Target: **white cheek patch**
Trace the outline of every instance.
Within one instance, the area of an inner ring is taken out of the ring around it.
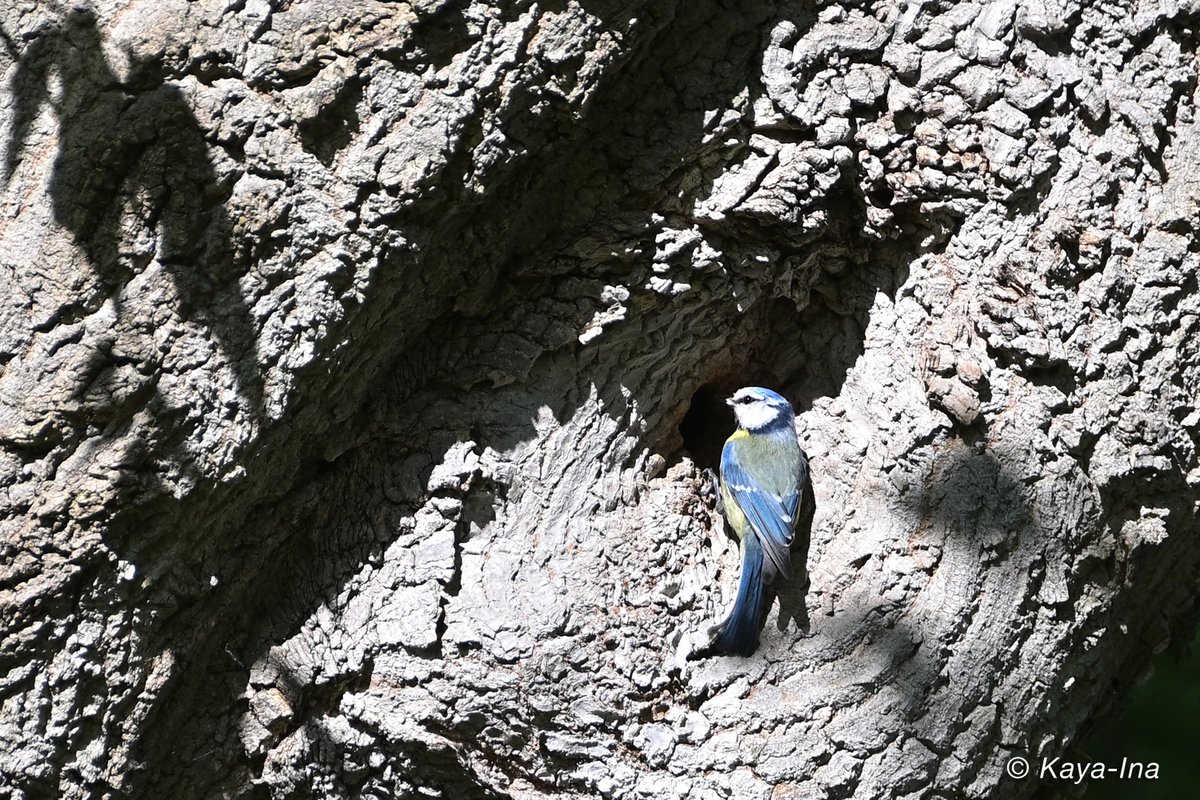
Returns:
[[[738,417],[743,427],[749,430],[753,430],[761,428],[773,421],[777,414],[776,410],[763,403],[755,403],[738,409]]]

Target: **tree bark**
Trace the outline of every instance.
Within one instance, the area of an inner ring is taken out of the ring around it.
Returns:
[[[1039,765],[1066,754],[1145,671],[1152,653],[1189,638],[1197,620],[1200,347],[1196,5],[1058,1],[881,4],[608,2],[118,0],[91,5],[17,1],[0,9],[4,183],[0,221],[0,794],[17,798],[408,797],[1007,798],[1066,788]],[[750,383],[775,387],[793,400],[814,480],[806,555],[811,585],[776,584],[758,652],[748,659],[707,654],[708,634],[733,601],[739,557],[714,505],[710,471],[732,423],[719,400]]]

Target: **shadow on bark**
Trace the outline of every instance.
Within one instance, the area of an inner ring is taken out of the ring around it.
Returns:
[[[684,450],[699,467],[716,471],[724,441],[735,428],[734,417],[723,400],[742,386],[761,385],[779,390],[791,401],[798,414],[803,414],[817,398],[839,396],[845,378],[861,356],[872,307],[880,291],[893,298],[907,277],[907,264],[917,253],[914,240],[891,242],[885,252],[861,238],[866,216],[862,198],[841,196],[837,210],[829,215],[837,220],[826,241],[815,242],[805,260],[814,270],[808,304],[800,309],[794,297],[778,296],[761,300],[735,332],[738,342],[709,363],[705,382],[694,394],[678,428]],[[803,635],[810,633],[807,607],[808,581],[781,581],[767,588],[762,623],[767,624],[769,607],[778,599],[780,610],[774,626],[782,633],[792,626]],[[793,548],[793,564],[806,565],[816,507],[811,482],[807,490]],[[812,481],[821,482],[820,473],[812,475]],[[869,634],[876,626],[864,626],[863,630]],[[723,535],[733,536],[723,524]],[[832,263],[834,269],[820,268]]]
[[[594,396],[616,427],[628,426],[631,413],[641,414],[647,443],[678,442],[677,429],[689,396],[700,386],[767,382],[804,401],[835,390],[862,350],[862,337],[874,292],[898,284],[895,270],[879,269],[829,281],[847,289],[843,297],[797,310],[797,300],[769,298],[747,315],[729,305],[718,320],[714,356],[667,385],[646,375],[678,360],[672,344],[701,324],[708,309],[685,297],[677,306],[647,295],[641,313],[659,346],[639,326],[618,326],[585,351],[577,337],[596,311],[580,287],[601,291],[608,280],[628,281],[653,244],[658,207],[685,214],[678,193],[704,190],[703,163],[721,161],[723,143],[706,141],[706,108],[725,107],[742,88],[759,47],[768,9],[689,7],[620,79],[590,100],[581,119],[549,102],[551,118],[509,119],[521,141],[546,136],[534,152],[538,169],[519,161],[500,194],[469,197],[453,169],[443,189],[405,211],[405,223],[432,223],[432,233],[422,240],[423,267],[461,273],[462,295],[430,300],[437,317],[379,377],[359,421],[374,436],[299,481],[284,513],[263,522],[262,568],[238,589],[219,639],[189,664],[158,729],[171,733],[143,741],[137,796],[201,797],[229,793],[262,776],[271,753],[296,730],[308,730],[303,758],[314,776],[334,776],[353,794],[429,754],[428,736],[371,730],[359,716],[332,735],[316,717],[337,711],[358,680],[329,682],[311,700],[315,677],[282,669],[274,685],[296,702],[287,727],[270,733],[264,752],[246,753],[239,735],[256,666],[270,660],[272,646],[296,638],[316,614],[340,611],[334,602],[367,564],[378,565],[398,532],[389,521],[422,506],[430,473],[449,445],[469,439],[481,450],[509,452],[535,439],[543,412],[564,424]],[[471,773],[475,757],[536,785],[541,777],[487,750],[487,718],[447,731],[425,726],[445,743],[433,772],[412,772],[420,788],[465,797],[492,797],[485,778]],[[464,655],[442,641],[445,607],[461,586],[461,559],[442,589],[439,640],[429,648],[391,644],[367,652],[361,671],[373,686],[391,686],[377,665],[381,658],[418,666]],[[472,525],[485,525],[496,486],[475,486],[467,494],[454,537],[458,560]],[[600,269],[577,256],[580,239],[608,234],[614,257]],[[535,732],[551,725],[523,703],[504,696],[511,717]],[[780,596],[786,624],[805,618],[803,588]],[[572,758],[543,752],[539,756],[566,774]],[[833,325],[822,340],[809,336],[808,324]],[[804,367],[823,375],[819,390],[805,383]],[[690,92],[706,99],[681,110],[676,101]],[[365,758],[380,742],[388,743],[381,763]],[[368,765],[346,773],[347,760]],[[632,228],[646,239],[621,239]],[[352,744],[357,733],[372,744]]]
[[[179,316],[213,335],[233,374],[240,399],[257,417],[264,404],[255,326],[239,288],[230,227],[222,205],[230,193],[216,176],[200,126],[180,88],[163,81],[158,65],[129,54],[128,79],[120,79],[106,59],[95,15],[88,9],[73,9],[57,25],[44,29],[22,50],[5,34],[5,44],[17,62],[9,87],[14,103],[4,179],[11,180],[23,157],[34,121],[46,105],[52,106],[58,125],[56,151],[49,187],[54,220],[70,232],[94,269],[94,284],[79,291],[72,305],[62,309],[58,324],[68,324],[95,312],[105,301],[114,301],[118,317],[151,310],[129,294],[129,282],[154,260],[168,271],[177,293]],[[131,229],[150,241],[129,241]],[[52,78],[56,78],[60,88],[52,98]]]
[[[98,21],[92,10],[77,8],[19,42],[0,30],[0,41],[15,61],[8,87],[12,100],[11,123],[6,134],[5,184],[11,184],[28,159],[24,180],[37,181],[41,144],[35,134],[36,122],[48,109],[57,123],[48,183],[49,207],[54,222],[71,235],[89,269],[59,308],[52,325],[65,327],[89,317],[109,303],[115,312],[113,336],[123,353],[100,343],[79,396],[64,397],[56,411],[65,419],[65,430],[52,432],[36,447],[51,450],[61,435],[83,455],[125,438],[116,460],[122,474],[103,510],[107,520],[71,521],[85,528],[97,523],[107,547],[99,558],[72,575],[94,583],[94,588],[46,594],[30,603],[72,604],[72,610],[111,619],[133,619],[134,633],[123,627],[108,644],[122,652],[122,675],[100,674],[86,691],[100,703],[112,699],[112,682],[145,680],[144,666],[175,647],[186,662],[188,641],[217,620],[196,622],[204,589],[203,558],[191,552],[191,543],[169,538],[185,528],[171,525],[179,513],[177,499],[164,496],[161,473],[177,468],[186,471],[191,454],[182,451],[174,416],[156,401],[164,355],[158,346],[136,347],[121,337],[151,335],[163,325],[160,302],[133,282],[156,264],[164,270],[174,290],[172,323],[194,326],[225,361],[237,399],[252,420],[262,415],[263,395],[256,327],[238,284],[241,273],[225,205],[231,191],[217,176],[202,130],[183,91],[162,77],[159,65],[128,54],[128,73],[123,79],[107,58]],[[131,693],[103,714],[103,727],[113,747],[138,734],[125,716],[134,703]],[[106,379],[117,367],[133,368],[139,389],[118,397]],[[129,564],[145,591],[118,574],[115,555]],[[160,622],[178,612],[188,621],[167,631]],[[151,435],[133,422],[140,411],[149,411]],[[72,749],[65,744],[55,755],[70,758]],[[46,613],[48,618],[70,618],[70,613]],[[86,725],[100,725],[98,713]]]

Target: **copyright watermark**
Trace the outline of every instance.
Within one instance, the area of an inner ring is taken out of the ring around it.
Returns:
[[[1031,764],[1028,759],[1020,755],[1010,756],[1005,764],[1006,775],[1019,781],[1033,774],[1040,780],[1058,780],[1080,785],[1086,780],[1156,780],[1159,776],[1160,768],[1157,762],[1144,762],[1123,758],[1118,763],[1069,761],[1061,757],[1040,759],[1036,764]]]
[[[1030,769],[1029,763],[1023,756],[1011,756],[1007,762],[1005,768],[1006,773],[1011,777],[1018,780],[1027,777]]]

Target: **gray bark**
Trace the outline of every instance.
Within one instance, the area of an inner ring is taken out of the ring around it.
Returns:
[[[1,7],[0,452],[0,794],[15,797],[407,797],[966,798],[1031,796],[1039,780],[1006,775],[1008,759],[1062,756],[1144,671],[1150,655],[1195,629],[1200,552],[1196,529],[1200,303],[1197,280],[1196,4],[1062,0],[877,4],[606,2],[553,3],[98,0],[93,4],[10,2]],[[739,559],[714,507],[708,472],[731,424],[718,399],[743,384],[772,385],[793,400],[814,476],[807,587],[779,584],[754,657],[710,657],[703,646],[733,598]]]

